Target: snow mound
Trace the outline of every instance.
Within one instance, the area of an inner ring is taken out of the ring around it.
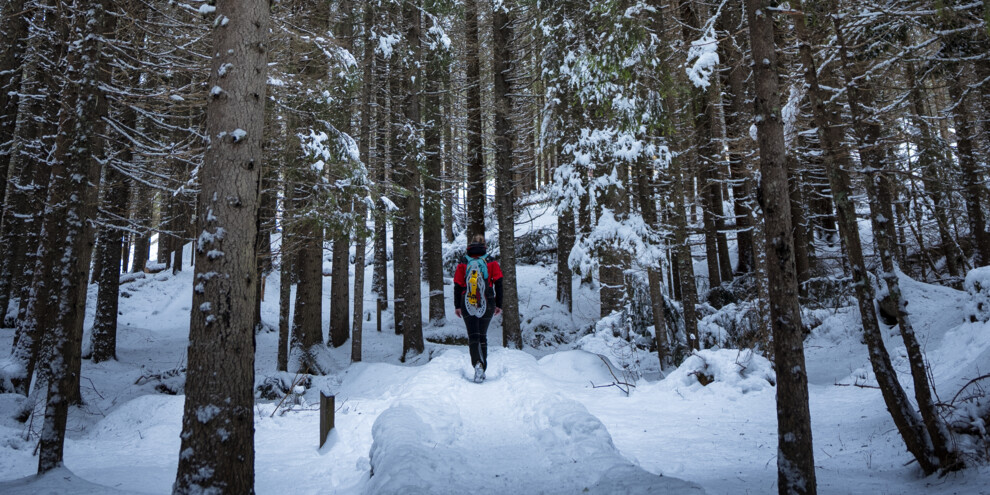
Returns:
[[[706,386],[734,390],[742,394],[758,391],[775,386],[776,377],[771,364],[767,359],[747,349],[740,350],[730,349],[707,349],[694,352],[675,370],[666,377],[665,382],[676,387],[686,387],[690,390],[698,390]]]
[[[990,318],[990,266],[984,266],[972,270],[967,273],[964,284],[964,288],[970,297],[965,309],[966,313],[970,322],[987,322]]]
[[[407,382],[400,398],[378,416],[372,428],[373,441],[370,453],[371,475],[364,492],[382,494],[536,493],[555,494],[588,493],[704,493],[699,486],[646,471],[621,455],[605,425],[579,402],[561,395],[555,377],[587,379],[587,372],[577,373],[583,365],[592,365],[596,373],[609,374],[602,360],[593,354],[575,351],[537,361],[524,352],[494,348],[489,356],[489,380],[481,384],[472,383],[463,375],[470,366],[467,354],[459,349],[451,349],[436,357]]]
[[[57,468],[43,475],[34,475],[11,481],[0,482],[0,493],[7,495],[63,494],[68,493],[76,495],[99,495],[132,493],[89,482],[76,475],[71,471],[65,468]]]
[[[609,369],[609,364],[597,354],[582,350],[572,350],[559,352],[545,356],[538,361],[541,371],[561,381],[586,384],[605,385],[614,381],[615,379]]]

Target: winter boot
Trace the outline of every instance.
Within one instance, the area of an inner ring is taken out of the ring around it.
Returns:
[[[474,383],[480,383],[484,381],[485,377],[485,372],[480,362],[475,367]]]

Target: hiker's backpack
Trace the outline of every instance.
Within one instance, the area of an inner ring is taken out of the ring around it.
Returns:
[[[487,255],[483,255],[477,258],[466,257],[466,268],[465,277],[466,285],[464,306],[469,315],[481,318],[485,313],[487,308],[486,292],[488,284],[488,278]]]

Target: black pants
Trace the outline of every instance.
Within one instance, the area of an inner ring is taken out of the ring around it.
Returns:
[[[494,300],[489,300],[485,314],[481,318],[470,315],[465,310],[463,316],[467,329],[469,340],[469,348],[472,367],[480,363],[483,369],[487,370],[487,331],[494,312]]]

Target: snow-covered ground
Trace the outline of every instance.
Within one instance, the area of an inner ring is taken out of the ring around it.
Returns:
[[[383,332],[377,333],[372,313],[364,322],[364,362],[350,365],[350,345],[332,350],[335,374],[314,379],[304,392],[278,405],[278,400],[259,400],[256,410],[256,488],[258,493],[551,493],[776,493],[776,434],[774,374],[766,360],[747,351],[709,350],[692,357],[661,380],[638,378],[628,395],[618,387],[605,359],[571,345],[514,351],[502,349],[499,317],[489,330],[490,366],[486,383],[471,383],[468,351],[462,346],[428,343],[426,354],[400,364],[401,337],[394,335],[389,314]],[[64,469],[35,479],[38,418],[21,423],[13,417],[31,404],[17,395],[0,395],[0,493],[169,493],[177,465],[183,396],[166,393],[181,389],[181,379],[167,372],[184,366],[192,278],[189,269],[176,276],[158,274],[122,286],[118,362],[83,365],[84,406],[71,411]],[[818,484],[821,493],[990,493],[990,468],[978,467],[941,477],[922,478],[899,438],[872,379],[854,307],[827,314],[806,343]],[[904,279],[904,288],[942,399],[949,397],[967,380],[990,368],[990,324],[964,323],[968,294]],[[573,317],[555,305],[551,267],[522,266],[518,279],[524,319],[576,329],[591,327],[598,313],[597,298],[587,289],[578,288]],[[274,373],[277,333],[258,335],[257,383],[268,377],[295,378]],[[318,399],[321,391],[336,395],[336,425],[326,445],[318,447]],[[277,320],[278,274],[268,279],[262,317],[274,327]],[[912,388],[902,346],[894,330],[887,343],[906,389]],[[462,325],[454,316],[447,285],[448,325],[426,328],[427,336],[461,335]],[[608,344],[584,337],[583,346],[608,355]],[[0,329],[0,352],[8,352],[14,331]],[[697,382],[698,372],[715,378],[707,387]],[[325,311],[329,311],[329,278],[325,279]],[[366,289],[366,309],[375,309]]]

